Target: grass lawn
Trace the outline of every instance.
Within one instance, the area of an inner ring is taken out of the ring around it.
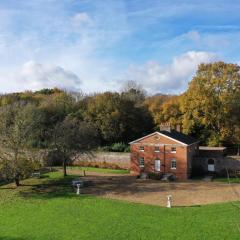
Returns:
[[[88,167],[80,167],[75,166],[71,167],[68,167],[68,169],[73,170],[83,170],[91,172],[107,173],[114,174],[128,174],[129,172],[129,170],[119,169],[108,169],[104,168]]]
[[[42,179],[28,179],[23,182],[23,186],[17,189],[13,189],[11,185],[0,186],[0,240],[85,240],[130,239],[148,239],[165,239],[169,240],[174,239],[195,240],[214,239],[218,240],[223,239],[239,239],[240,233],[239,225],[240,221],[240,210],[230,203],[195,207],[183,207],[169,209],[161,207],[130,203],[113,200],[103,199],[91,196],[77,195],[73,192],[70,186],[70,181],[77,176],[69,176],[63,179],[58,171],[44,175]]]
[[[239,177],[237,178],[232,177],[232,178],[227,179],[229,178],[214,178],[214,181],[222,182],[229,183],[229,182],[232,183],[240,183],[240,178]]]

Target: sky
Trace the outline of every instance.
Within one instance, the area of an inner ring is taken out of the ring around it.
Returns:
[[[0,92],[4,93],[58,87],[63,89],[90,93],[108,91],[119,91],[126,81],[132,80],[137,82],[145,88],[149,94],[161,93],[170,94],[177,94],[186,90],[189,82],[195,73],[199,64],[220,61],[235,63],[240,63],[240,0],[136,0],[0,0]]]

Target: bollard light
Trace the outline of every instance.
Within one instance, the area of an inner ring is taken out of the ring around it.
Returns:
[[[167,207],[170,208],[171,208],[172,202],[172,195],[168,195],[167,198]]]
[[[79,195],[80,193],[80,184],[78,184],[80,183],[76,184],[77,188],[77,190],[76,194]]]

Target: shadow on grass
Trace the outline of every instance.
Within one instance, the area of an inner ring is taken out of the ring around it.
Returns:
[[[172,206],[172,208],[199,208],[203,206],[201,205],[192,205],[188,206]]]
[[[48,198],[67,197],[76,197],[76,192],[74,188],[73,190],[72,184],[72,180],[80,177],[77,175],[71,175],[69,176],[56,178],[52,179],[48,177],[50,176],[45,176],[42,181],[39,179],[38,183],[34,184],[22,184],[23,188],[24,186],[28,188],[24,188],[22,190],[20,186],[19,194],[21,197],[28,198],[38,198],[45,199],[43,198],[50,199]]]

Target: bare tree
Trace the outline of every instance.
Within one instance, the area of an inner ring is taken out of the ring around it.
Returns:
[[[94,128],[88,123],[79,121],[75,118],[67,117],[64,121],[57,124],[54,130],[53,139],[53,147],[59,154],[62,158],[63,174],[65,177],[67,174],[67,166],[79,152],[89,152],[92,148],[96,146],[96,132]]]

